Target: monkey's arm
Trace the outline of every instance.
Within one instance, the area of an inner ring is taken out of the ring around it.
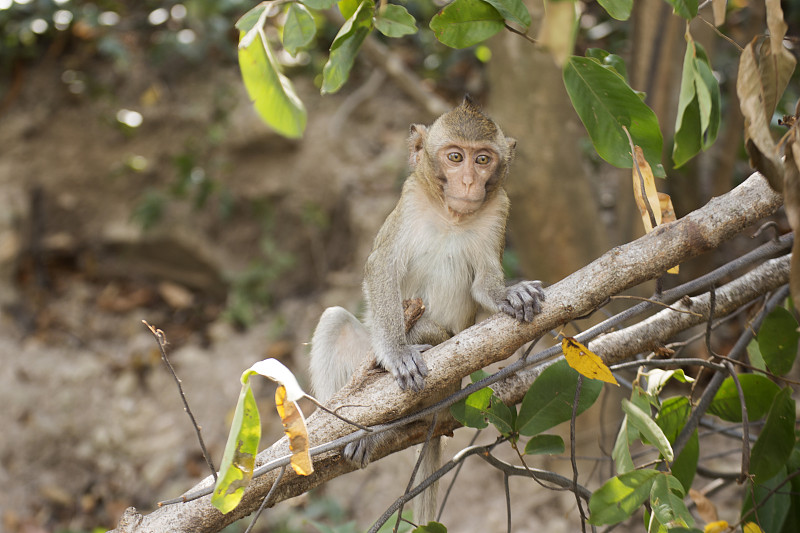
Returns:
[[[511,286],[506,287],[504,283],[502,268],[499,261],[495,264],[490,264],[476,271],[476,277],[473,283],[472,292],[474,299],[486,309],[492,312],[501,311],[521,321],[531,322],[536,314],[540,313],[542,309],[542,303],[546,298],[540,281],[523,281]]]
[[[398,253],[394,248],[394,240],[387,236],[397,233],[389,231],[396,223],[397,214],[395,210],[390,216],[379,233],[374,248],[367,261],[363,288],[367,304],[367,312],[372,345],[377,363],[393,375],[402,389],[421,390],[424,386],[424,378],[428,373],[427,367],[420,354],[431,346],[407,344],[404,312],[400,287],[400,281],[405,271],[404,254]]]

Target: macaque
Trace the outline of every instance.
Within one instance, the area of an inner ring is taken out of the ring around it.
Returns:
[[[541,309],[544,294],[540,281],[524,281],[506,288],[501,263],[509,201],[503,188],[516,145],[468,96],[459,106],[438,118],[429,128],[412,124],[409,142],[411,174],[405,181],[400,200],[379,231],[365,268],[363,291],[367,307],[364,324],[341,306],[325,309],[312,338],[310,373],[317,398],[324,402],[345,385],[359,365],[368,357],[393,375],[401,389],[422,390],[428,371],[422,353],[474,324],[479,307],[493,313],[501,311],[521,321],[530,322]],[[369,461],[371,449],[392,434],[382,433],[346,445],[344,458],[364,468]],[[403,301],[420,297],[425,311],[406,332]],[[438,443],[432,443],[431,461],[423,461],[422,475],[427,475],[424,462],[436,462],[428,468],[438,468]]]

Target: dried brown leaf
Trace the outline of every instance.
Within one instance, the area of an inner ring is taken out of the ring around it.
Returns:
[[[794,71],[796,63],[794,56],[782,45],[781,38],[773,37],[766,39],[759,49],[759,71],[763,89],[765,114],[768,118],[772,116],[782,95],[785,90]]]
[[[647,202],[655,217],[656,226],[661,223],[661,210],[659,206],[659,197],[656,189],[654,176],[651,168],[645,158],[642,150],[639,146],[635,146],[635,164],[632,169],[633,189],[635,200],[640,212],[646,233],[652,232],[653,227],[648,210]],[[646,204],[642,193],[642,185],[639,174],[639,170],[643,179],[645,192],[647,199]]]
[[[769,127],[770,117],[766,115],[765,106],[764,90],[754,49],[755,39],[746,46],[741,55],[737,80],[737,95],[739,99],[741,112],[745,118],[745,143],[750,159],[751,166],[765,176],[774,190],[781,192],[783,185],[783,179],[777,147],[772,137]]]
[[[719,519],[715,505],[702,493],[694,489],[690,488],[689,491],[689,497],[695,504],[698,515],[707,523],[715,522]]]
[[[797,232],[800,227],[800,170],[798,166],[800,151],[800,130],[793,128],[790,132],[786,144],[784,167],[784,176],[785,180],[784,187],[784,204],[788,221],[793,231]],[[796,310],[800,302],[800,240],[796,239],[792,249],[792,256],[790,270],[790,291]]]

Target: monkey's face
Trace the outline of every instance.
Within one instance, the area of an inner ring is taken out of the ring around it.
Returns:
[[[487,193],[497,186],[503,171],[504,162],[493,144],[487,143],[462,143],[450,144],[439,149],[436,154],[437,174],[442,190],[445,204],[451,211],[461,215],[467,215],[473,213],[479,209],[486,199]]]

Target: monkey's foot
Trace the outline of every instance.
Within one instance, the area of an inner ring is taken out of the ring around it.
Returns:
[[[422,352],[431,348],[431,345],[423,344],[418,345],[404,345],[395,353],[393,357],[381,362],[383,367],[390,372],[396,379],[401,389],[405,390],[410,388],[415,391],[421,391],[424,387],[424,379],[428,374],[427,366],[421,355]]]
[[[506,296],[500,304],[500,309],[505,313],[515,318],[520,321],[531,322],[536,314],[540,313],[542,309],[542,303],[545,299],[545,294],[540,281],[524,281],[507,288]]]
[[[365,468],[370,462],[372,452],[377,442],[376,436],[366,437],[346,445],[342,453],[345,460],[359,468]]]

